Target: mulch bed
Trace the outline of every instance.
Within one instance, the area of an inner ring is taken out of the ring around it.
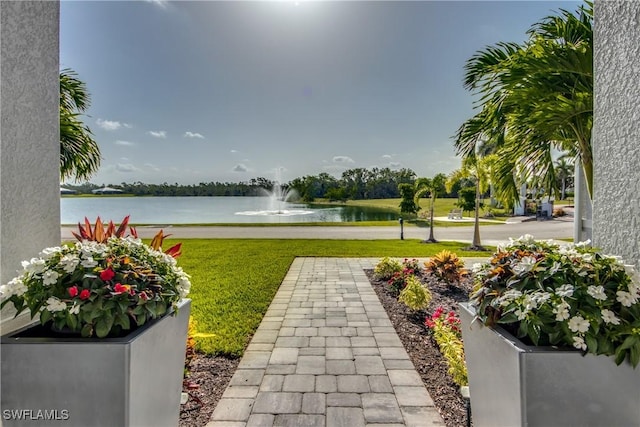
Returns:
[[[467,426],[467,411],[465,403],[459,392],[459,388],[451,379],[446,361],[440,353],[436,342],[432,339],[424,322],[427,313],[433,313],[438,306],[442,306],[447,310],[457,310],[457,302],[468,301],[468,295],[472,285],[470,279],[465,279],[459,286],[453,287],[445,284],[428,275],[422,275],[421,279],[431,290],[432,300],[427,310],[414,313],[398,301],[386,282],[374,279],[372,269],[366,272],[380,300],[433,400],[444,420],[447,427],[456,427]],[[236,369],[240,359],[233,359],[222,356],[207,356],[198,353],[191,363],[190,374],[184,384],[183,391],[189,393],[190,397],[189,401],[181,407],[179,427],[203,427],[209,422],[211,415]]]

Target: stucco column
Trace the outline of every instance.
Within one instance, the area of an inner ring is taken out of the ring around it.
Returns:
[[[632,1],[609,0],[595,2],[594,29],[594,126],[593,130],[594,174],[593,240],[595,245],[601,247],[607,251],[621,256],[627,261],[640,267],[640,55],[640,2]]]
[[[0,99],[0,282],[4,284],[16,275],[16,271],[21,268],[21,261],[36,256],[43,248],[60,245],[59,161],[59,1],[11,1],[1,0],[0,5]],[[8,310],[3,310],[1,327],[3,335],[27,319],[12,320],[13,314]]]

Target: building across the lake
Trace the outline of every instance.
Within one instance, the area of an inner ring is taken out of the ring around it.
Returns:
[[[105,186],[101,188],[93,190],[92,191],[93,194],[118,194],[124,192],[121,190],[110,187]]]

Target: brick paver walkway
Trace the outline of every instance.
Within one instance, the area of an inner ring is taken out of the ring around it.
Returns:
[[[297,258],[292,265],[246,351],[229,385],[218,404],[207,427],[292,426],[352,427],[369,426],[440,426],[445,425],[363,270],[374,266],[375,259]]]

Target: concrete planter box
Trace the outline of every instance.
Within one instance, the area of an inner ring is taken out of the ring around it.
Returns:
[[[460,312],[471,399],[472,420],[474,427],[523,426],[531,427],[566,426],[596,427],[609,426],[627,427],[640,425],[640,368],[634,369],[626,362],[617,367],[612,357],[589,355],[583,357],[581,352],[544,347],[527,346],[503,329],[485,327],[479,321],[473,322],[475,311],[466,304],[460,304]]]
[[[143,426],[178,426],[188,323],[191,300],[184,299],[179,302],[179,312],[174,316],[169,315],[147,324],[124,337],[100,339],[15,337],[28,334],[29,327],[1,338],[2,361],[1,366],[1,396],[2,422],[5,427],[14,426],[112,426],[134,427]],[[17,420],[18,415],[27,419]]]

